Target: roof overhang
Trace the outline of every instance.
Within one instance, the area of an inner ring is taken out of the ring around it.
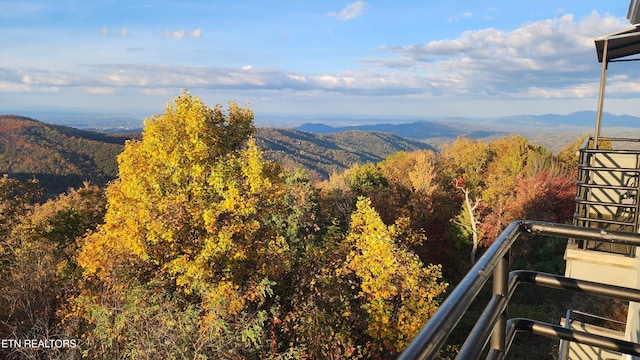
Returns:
[[[640,0],[630,0],[627,18],[633,26],[629,28],[610,34],[599,37],[595,39],[596,50],[599,62],[603,62],[605,43],[607,43],[607,57],[606,62],[640,53]]]
[[[623,30],[596,38],[595,43],[599,63],[603,61],[605,43],[608,43],[607,56],[606,62],[617,59],[638,54],[640,53],[640,24]]]

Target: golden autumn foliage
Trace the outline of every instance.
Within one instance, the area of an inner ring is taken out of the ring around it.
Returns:
[[[439,171],[443,172],[450,186],[457,178],[463,178],[470,191],[473,196],[477,195],[484,184],[484,175],[494,155],[490,150],[489,145],[482,141],[478,140],[474,140],[464,137],[459,137],[451,144],[445,145],[439,155]]]
[[[119,177],[108,186],[105,223],[84,238],[77,259],[84,272],[84,286],[67,315],[83,328],[89,355],[101,357],[136,357],[145,354],[164,354],[168,356],[253,358],[276,357],[323,357],[339,353],[343,356],[385,356],[399,353],[433,313],[446,287],[439,266],[424,267],[418,257],[405,248],[405,243],[419,244],[425,237],[410,230],[407,217],[400,218],[397,225],[385,226],[369,202],[359,201],[347,237],[317,226],[315,192],[302,176],[283,173],[277,165],[266,161],[250,136],[253,130],[251,110],[230,103],[226,113],[218,106],[212,109],[185,91],[164,113],[147,120],[141,141],[129,141],[119,159]],[[350,192],[361,195],[384,191],[389,185],[376,167],[364,166],[346,174]],[[169,349],[145,329],[156,327],[177,346]],[[418,166],[410,179],[418,189],[429,193],[431,186],[418,176]],[[329,343],[336,337],[343,339],[339,349]],[[336,307],[342,310],[330,316],[321,314]],[[432,156],[418,162],[429,168]],[[335,287],[322,295],[320,288]],[[357,290],[348,283],[356,278]]]
[[[461,137],[438,152],[428,150],[398,153],[377,164],[356,165],[314,186],[303,171],[292,173],[265,159],[253,138],[253,111],[230,101],[226,110],[219,105],[211,108],[185,90],[162,113],[147,119],[141,139],[128,141],[118,160],[118,177],[103,190],[87,184],[40,205],[35,202],[41,192],[36,181],[23,183],[6,177],[0,178],[0,291],[0,333],[5,337],[45,337],[55,333],[79,339],[81,347],[74,352],[48,354],[49,358],[60,356],[111,359],[167,358],[214,359],[379,359],[396,358],[435,312],[451,281],[467,270],[471,233],[464,225],[477,218],[480,236],[494,237],[509,218],[527,216],[562,222],[571,209],[572,180],[562,161],[556,162],[548,151],[514,135],[486,143]],[[464,212],[464,195],[479,202],[477,208]],[[562,154],[571,162],[572,149]]]
[[[96,289],[107,289],[113,307],[122,313],[131,299],[126,294],[146,284],[155,284],[152,288],[175,293],[177,297],[197,308],[197,324],[200,332],[207,334],[210,340],[220,336],[237,317],[248,311],[260,313],[269,307],[264,304],[273,292],[272,287],[291,267],[294,255],[289,244],[295,242],[282,219],[290,217],[289,197],[284,195],[285,185],[277,166],[264,160],[260,151],[249,137],[253,130],[253,115],[250,109],[231,103],[225,113],[219,105],[212,109],[186,92],[165,109],[165,113],[146,120],[142,141],[129,141],[119,159],[119,178],[107,188],[108,203],[105,224],[86,238],[77,260],[95,289],[87,288],[84,297],[78,303],[85,319],[96,326],[101,319],[94,316],[101,307],[96,296]],[[117,340],[122,333],[113,335]]]
[[[352,216],[351,229],[346,240],[351,249],[346,262],[338,271],[341,275],[355,274],[359,288],[357,296],[361,299],[362,307],[368,315],[367,322],[367,332],[375,341],[380,348],[392,352],[404,349],[435,311],[447,287],[446,283],[442,281],[441,267],[437,265],[424,266],[417,256],[398,244],[395,225],[387,227],[372,207],[370,199],[362,198],[357,202],[357,208]]]

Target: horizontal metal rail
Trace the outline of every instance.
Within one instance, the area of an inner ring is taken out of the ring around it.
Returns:
[[[488,338],[500,315],[505,311],[509,301],[520,283],[528,283],[544,287],[584,293],[623,300],[640,302],[640,289],[629,288],[570,278],[558,275],[526,270],[516,270],[509,273],[508,293],[506,297],[493,296],[460,349],[457,358],[462,359],[472,358],[481,352],[486,345]],[[510,339],[506,338],[507,344]]]
[[[581,149],[580,152],[583,153],[593,154],[596,153],[602,153],[606,154],[610,153],[623,154],[629,154],[633,155],[639,153],[639,151],[635,149]]]
[[[586,152],[591,153],[608,153],[612,152],[619,153],[629,153],[634,154],[639,152],[633,149],[611,149],[593,148],[589,148],[590,141],[595,139],[592,137],[587,137],[583,142],[580,148],[580,152],[582,153]],[[608,141],[612,143],[636,143],[640,142],[640,139],[623,138],[609,137],[600,137],[598,142],[604,141]]]
[[[601,218],[603,219],[596,219],[588,217],[578,216],[574,216],[574,219],[577,220],[588,222],[603,224],[617,225],[624,226],[631,226],[635,225],[632,221],[627,221],[613,220]]]
[[[567,312],[568,316],[566,316],[566,319],[571,319],[571,315],[576,315],[589,318],[608,322],[615,323],[622,325],[627,325],[626,321],[622,321],[609,318],[602,316],[573,309],[568,309]]]
[[[618,339],[566,328],[561,326],[547,323],[535,320],[520,318],[515,318],[507,321],[507,333],[506,337],[508,343],[507,348],[507,352],[517,332],[527,332],[538,335],[594,346],[600,348],[635,356],[640,356],[640,344]],[[503,355],[496,351],[491,350],[486,359],[500,359]]]
[[[573,309],[567,309],[564,320],[564,328],[571,328],[573,322],[578,320],[576,318],[572,319],[572,316],[576,315],[583,318],[587,318],[625,326],[627,325],[627,322],[613,319],[602,316]],[[558,356],[558,360],[567,360],[569,356],[570,351],[569,349],[570,341],[566,340],[561,340],[560,343]],[[513,341],[513,339],[509,339],[510,334],[507,331],[507,342]],[[585,324],[585,322],[577,322],[580,324]]]
[[[504,353],[506,349],[506,320],[504,311],[513,290],[518,282],[531,281],[537,284],[551,287],[558,286],[563,289],[578,291],[616,297],[630,298],[640,300],[640,294],[637,290],[623,288],[602,284],[602,286],[589,282],[566,278],[558,275],[542,274],[531,272],[517,272],[512,276],[507,276],[508,268],[505,264],[508,252],[514,242],[523,234],[528,233],[538,235],[570,238],[582,240],[590,240],[640,246],[640,234],[545,222],[521,220],[511,223],[499,236],[445,300],[437,311],[401,355],[400,360],[421,359],[432,359],[444,344],[451,333],[489,279],[494,276],[494,294],[478,322],[488,326],[478,325],[471,331],[479,338],[469,345],[476,351],[478,346],[475,342],[480,341],[485,346],[489,332],[493,331],[491,343],[492,351]]]
[[[633,208],[636,206],[633,204],[627,204],[611,202],[596,201],[582,200],[576,200],[576,203],[580,204],[589,205],[601,206],[605,207],[624,208]]]
[[[579,170],[599,172],[615,172],[628,173],[632,173],[636,174],[640,172],[637,168],[632,168],[611,167],[611,165],[605,164],[604,163],[603,166],[594,166],[582,165],[578,165]]]
[[[592,184],[586,183],[582,181],[578,181],[577,186],[582,188],[599,189],[621,190],[633,191],[638,189],[637,186],[633,186],[617,185],[618,186],[607,184]]]

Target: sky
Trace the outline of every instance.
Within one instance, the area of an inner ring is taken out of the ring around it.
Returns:
[[[87,112],[145,117],[158,113],[185,88],[211,106],[232,101],[252,107],[257,122],[272,118],[309,119],[338,118],[387,119],[455,117],[484,118],[528,114],[568,113],[596,109],[600,68],[592,39],[631,26],[626,19],[629,1],[593,0],[484,1],[480,0],[281,1],[205,0],[183,1],[149,0],[0,0],[0,113]],[[605,112],[640,116],[638,65],[610,64]]]

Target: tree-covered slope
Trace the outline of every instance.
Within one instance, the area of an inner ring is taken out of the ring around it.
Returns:
[[[0,173],[6,173],[23,180],[35,177],[53,194],[64,191],[70,187],[76,187],[86,180],[101,185],[117,176],[117,155],[122,152],[126,138],[139,137],[139,134],[109,135],[62,126],[48,124],[29,118],[16,115],[0,115]],[[264,152],[267,159],[280,162],[288,169],[303,168],[309,171],[310,177],[315,180],[325,180],[334,172],[340,172],[355,164],[378,162],[390,155],[399,151],[410,151],[430,148],[428,144],[387,133],[360,131],[349,131],[332,134],[315,134],[288,129],[258,128],[255,134],[257,144]]]
[[[387,133],[363,131],[348,131],[332,134],[317,134],[289,129],[258,128],[255,135],[258,145],[265,153],[266,158],[282,163],[288,169],[302,167],[308,170],[312,179],[316,180],[327,179],[333,172],[341,172],[353,165],[381,161],[390,155],[400,151],[411,151],[431,148],[428,144]]]
[[[19,178],[37,178],[46,185],[50,193],[63,191],[70,187],[78,187],[85,179],[98,184],[103,184],[117,176],[117,166],[116,157],[123,149],[125,137],[111,136],[60,126],[46,124],[33,119],[14,115],[0,115],[0,173],[6,173]]]
[[[331,134],[355,130],[360,131],[369,131],[390,133],[406,138],[423,140],[433,138],[455,138],[462,135],[472,138],[480,138],[495,135],[505,135],[504,131],[501,131],[498,126],[490,129],[474,124],[466,123],[461,128],[460,124],[450,121],[445,122],[421,121],[416,122],[402,123],[395,124],[393,123],[383,123],[363,125],[343,126],[334,127],[325,124],[307,123],[301,125],[294,129],[302,131],[307,131],[320,134]]]

